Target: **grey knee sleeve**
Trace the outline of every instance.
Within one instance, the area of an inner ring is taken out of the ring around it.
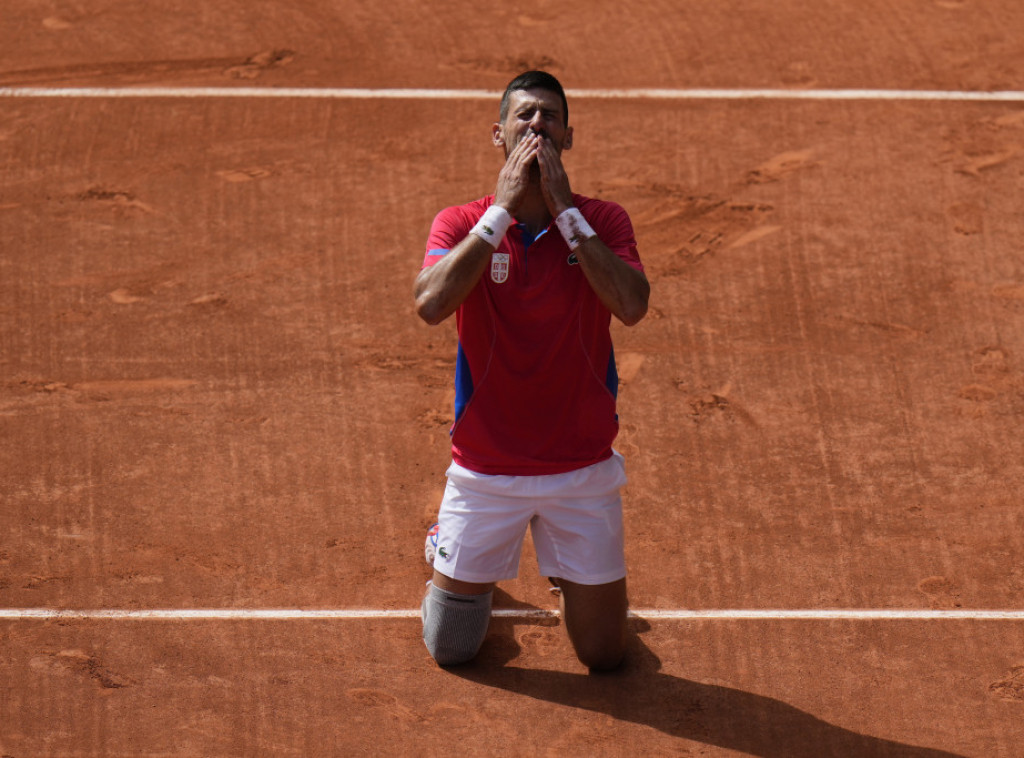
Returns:
[[[493,591],[482,595],[464,595],[442,590],[431,584],[421,606],[423,622],[423,639],[430,654],[438,664],[443,666],[464,663],[475,657],[485,637],[490,618]]]

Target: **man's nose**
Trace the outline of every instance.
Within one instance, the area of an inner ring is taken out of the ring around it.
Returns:
[[[543,116],[538,112],[531,118],[529,126],[532,132],[539,134],[543,134]]]

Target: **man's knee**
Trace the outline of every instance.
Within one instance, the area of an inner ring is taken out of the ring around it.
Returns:
[[[582,630],[577,626],[570,635],[577,658],[581,663],[592,671],[610,671],[619,667],[624,660],[626,649],[626,627],[625,620],[610,619],[601,624],[595,624]]]
[[[583,643],[576,648],[577,657],[584,666],[595,672],[603,672],[615,670],[622,664],[625,656],[625,645],[617,640],[610,642],[606,641],[602,644],[591,644]]]
[[[421,606],[423,622],[423,639],[430,654],[439,665],[448,666],[467,662],[476,656],[485,637],[490,620],[493,592],[477,595],[465,595],[443,590],[431,584]]]
[[[617,668],[625,657],[628,604],[624,579],[604,585],[583,585],[556,578],[555,583],[561,590],[561,608],[568,633],[578,658],[582,664],[594,671],[607,671]]]

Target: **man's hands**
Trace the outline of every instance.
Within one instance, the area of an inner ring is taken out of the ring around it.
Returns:
[[[568,177],[563,167],[559,153],[551,139],[532,131],[524,136],[510,153],[499,175],[494,201],[514,216],[522,203],[535,177],[539,180],[542,195],[551,217],[556,217],[563,211],[572,206],[572,195]]]
[[[523,200],[529,188],[530,182],[530,168],[535,159],[540,146],[540,136],[531,132],[523,137],[507,157],[504,165],[499,174],[494,203],[502,207],[513,216]]]
[[[567,208],[573,207],[572,194],[568,177],[564,169],[559,153],[550,139],[542,138],[540,148],[537,154],[537,161],[539,165],[542,194],[551,215],[556,218]]]

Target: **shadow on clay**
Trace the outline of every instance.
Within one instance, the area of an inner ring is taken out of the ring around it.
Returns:
[[[474,663],[446,669],[452,674],[477,683],[541,700],[609,715],[615,719],[650,726],[672,736],[766,758],[820,758],[824,756],[855,756],[859,758],[964,758],[957,754],[863,735],[824,721],[779,700],[724,686],[701,683],[662,673],[660,661],[638,636],[651,627],[645,621],[633,619],[627,660],[621,669],[608,674],[588,674],[522,668],[506,665],[520,654],[519,646],[500,620],[492,621],[492,633]]]

